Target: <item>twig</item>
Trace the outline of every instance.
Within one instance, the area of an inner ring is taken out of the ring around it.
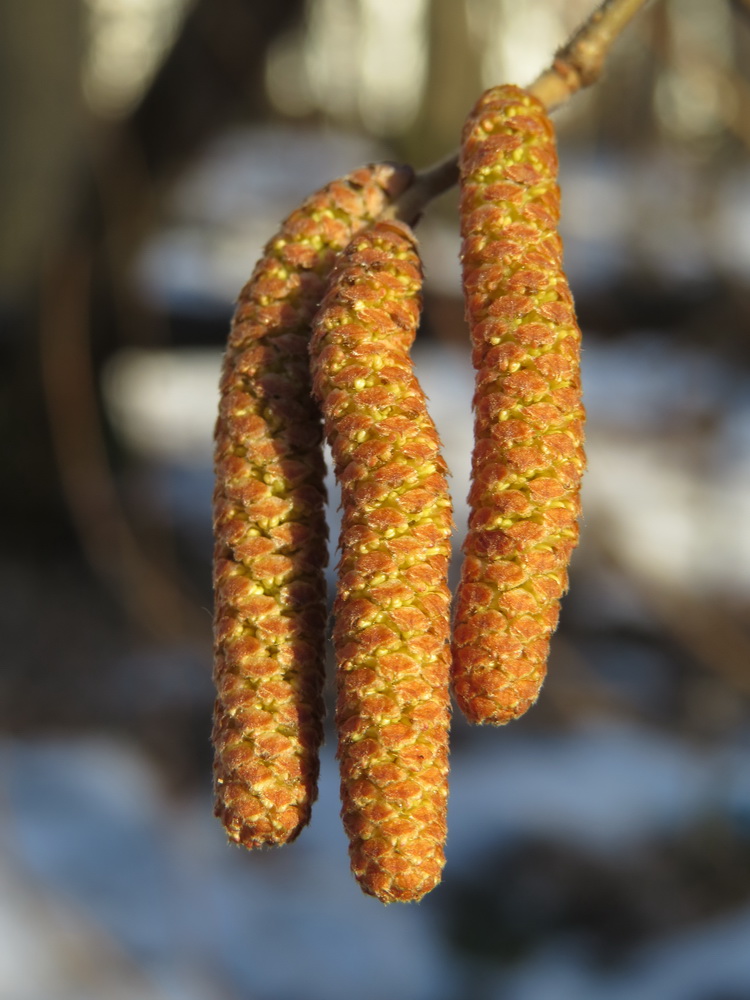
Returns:
[[[603,0],[572,37],[556,54],[551,65],[527,89],[542,102],[549,112],[567,101],[577,91],[594,83],[599,77],[610,49],[621,32],[648,0]],[[429,202],[455,185],[459,180],[458,152],[440,163],[417,174],[413,184],[388,211],[388,215],[413,224]]]
[[[528,89],[551,111],[567,101],[577,91],[594,83],[600,76],[607,56],[615,40],[647,0],[604,0],[600,5],[565,45],[556,53],[551,66],[541,74]]]
[[[458,154],[453,154],[448,158],[417,174],[413,182],[400,197],[387,208],[383,214],[384,218],[397,218],[412,225],[417,221],[425,207],[435,198],[454,187],[459,182],[459,171]]]

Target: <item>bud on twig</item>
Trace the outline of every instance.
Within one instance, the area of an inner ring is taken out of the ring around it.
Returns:
[[[240,295],[224,360],[215,453],[216,487],[214,496],[215,674],[217,693],[214,724],[216,809],[231,839],[248,847],[291,841],[308,821],[316,790],[323,709],[321,694],[324,661],[326,536],[320,413],[311,397],[308,355],[309,328],[334,260],[356,232],[374,219],[411,180],[410,169],[378,164],[355,172],[314,194],[282,224]]]
[[[404,224],[382,222],[356,237],[340,260],[315,322],[312,346],[313,390],[320,401],[342,491],[341,556],[333,638],[338,661],[337,720],[344,824],[349,836],[352,868],[364,891],[386,902],[418,900],[439,882],[444,862],[443,846],[446,834],[449,704],[449,593],[446,574],[450,552],[451,508],[439,442],[408,354],[418,326],[421,292],[421,270],[412,233]]]
[[[545,675],[550,636],[557,625],[560,598],[567,587],[567,565],[578,538],[579,490],[584,465],[582,404],[579,367],[580,333],[562,263],[562,248],[556,225],[560,214],[554,129],[539,101],[513,85],[490,89],[478,102],[465,126],[461,155],[461,205],[463,277],[476,372],[475,429],[469,526],[454,631],[454,689],[458,703],[471,722],[501,724],[523,713],[536,698]]]

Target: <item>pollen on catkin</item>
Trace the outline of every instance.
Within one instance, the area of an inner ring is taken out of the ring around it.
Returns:
[[[408,354],[420,320],[421,268],[412,231],[400,223],[378,223],[356,237],[339,261],[315,322],[311,349],[314,393],[320,401],[342,493],[341,555],[333,637],[337,660],[337,721],[343,820],[349,839],[352,870],[364,891],[386,902],[418,900],[441,880],[446,832],[449,711],[449,593],[447,578],[452,520],[451,505],[439,440]]]
[[[214,723],[216,815],[221,818],[230,839],[249,848],[291,841],[308,821],[316,792],[323,712],[322,691],[326,613],[324,570],[327,554],[320,410],[312,398],[308,354],[310,325],[335,259],[357,231],[370,222],[411,182],[410,169],[381,164],[358,170],[315,193],[287,218],[271,240],[239,298],[231,328],[220,385],[221,398],[215,435],[214,558],[215,616],[214,620],[216,701]]]
[[[457,703],[471,722],[501,724],[521,715],[536,700],[545,675],[550,639],[558,620],[560,599],[567,588],[567,565],[578,539],[579,489],[585,463],[580,375],[580,332],[562,262],[562,245],[556,228],[560,213],[554,128],[540,102],[515,86],[501,86],[485,92],[465,124],[460,160],[463,281],[476,372],[475,427],[469,526],[456,609],[453,642],[453,685]]]

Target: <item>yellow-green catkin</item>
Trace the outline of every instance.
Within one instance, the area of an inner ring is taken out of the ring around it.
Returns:
[[[216,813],[221,819],[231,840],[250,847],[290,842],[308,821],[316,792],[323,714],[322,689],[326,611],[324,572],[327,556],[320,412],[311,395],[308,349],[311,322],[337,254],[411,182],[410,169],[381,164],[360,169],[318,191],[286,219],[277,235],[271,239],[237,303],[223,366],[215,451],[216,484],[214,497],[215,681],[217,690],[214,723]]]
[[[339,261],[314,325],[311,347],[314,392],[319,399],[342,493],[341,555],[333,637],[337,660],[337,720],[343,820],[349,838],[352,869],[363,890],[385,902],[418,900],[439,882],[444,862],[447,799],[449,707],[449,594],[447,572],[450,552],[451,506],[438,437],[408,355],[418,326],[421,302],[421,268],[412,231],[400,223],[378,223],[355,238]]]
[[[461,207],[463,279],[476,373],[475,428],[469,526],[455,618],[453,684],[458,704],[471,722],[502,724],[522,714],[536,700],[545,675],[550,639],[558,620],[560,599],[567,588],[567,565],[578,539],[579,493],[584,463],[580,372],[580,333],[562,261],[562,245],[556,228],[560,213],[554,128],[540,102],[514,85],[487,90],[471,113],[463,133],[461,156]]]

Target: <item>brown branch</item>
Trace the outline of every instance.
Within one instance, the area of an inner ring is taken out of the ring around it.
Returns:
[[[528,89],[535,96],[551,111],[567,101],[577,91],[594,83],[600,76],[607,56],[615,40],[647,0],[604,0],[566,44],[556,53],[551,66],[538,77]]]
[[[600,76],[607,56],[617,37],[648,0],[602,0],[586,21],[563,47],[556,53],[551,65],[527,89],[542,102],[549,112],[567,101],[577,91],[594,83]],[[429,202],[455,185],[459,180],[458,152],[443,161],[416,175],[414,183],[388,211],[388,215],[413,224]]]
[[[459,182],[459,172],[458,155],[454,154],[446,159],[421,172],[416,174],[413,182],[396,201],[391,204],[383,213],[383,218],[396,218],[413,225],[419,218],[424,208],[434,199],[454,187]]]

